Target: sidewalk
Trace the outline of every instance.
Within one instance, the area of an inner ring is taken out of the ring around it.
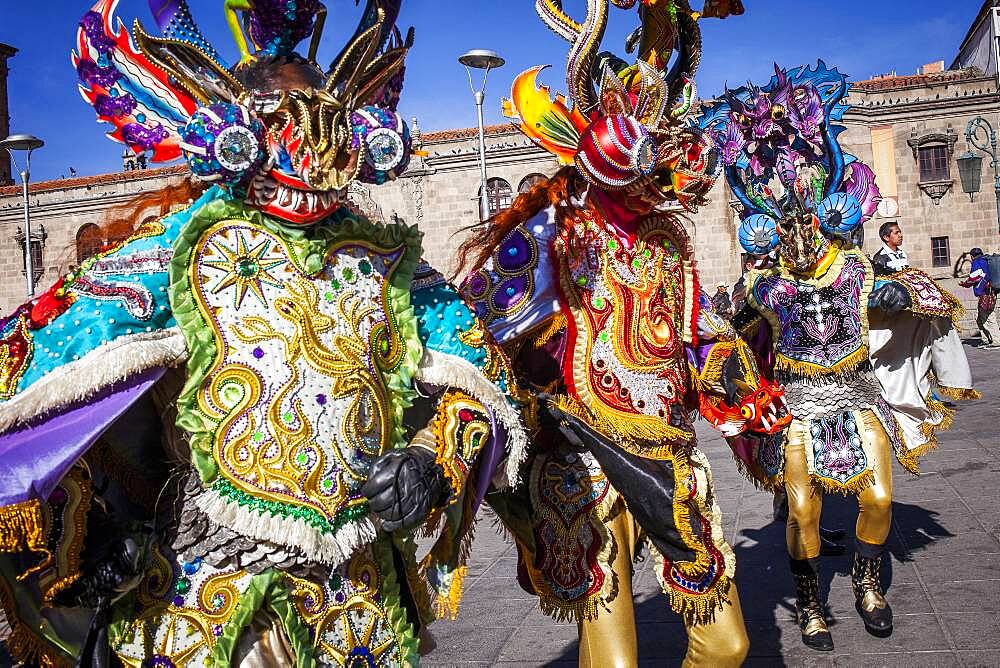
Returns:
[[[712,462],[717,494],[725,516],[724,529],[737,554],[737,582],[751,640],[750,666],[1000,666],[1000,413],[996,402],[1000,389],[1000,352],[966,347],[983,401],[962,403],[953,428],[942,435],[940,448],[925,459],[918,479],[895,466],[894,527],[888,546],[892,555],[888,597],[895,610],[895,632],[884,640],[866,634],[854,607],[849,578],[850,556],[823,559],[821,579],[827,589],[836,651],[826,655],[803,647],[794,618],[784,542],[784,525],[771,522],[771,495],[756,490],[737,473],[726,445],[703,424],[698,427],[702,446]],[[440,622],[430,627],[438,645],[421,663],[427,666],[576,666],[577,659],[576,624],[558,624],[541,614],[535,600],[520,589],[515,580],[516,550],[492,531],[489,517],[480,522],[461,611],[456,623]],[[640,663],[645,666],[679,666],[687,643],[682,623],[669,609],[647,561],[635,567]],[[825,526],[846,528],[852,536],[855,502],[851,500],[827,495],[823,520]]]

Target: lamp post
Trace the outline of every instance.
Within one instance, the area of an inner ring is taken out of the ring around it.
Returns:
[[[34,296],[34,288],[35,284],[32,249],[32,240],[29,205],[30,156],[33,150],[40,148],[45,144],[42,140],[32,135],[26,134],[14,134],[0,141],[0,147],[7,151],[16,168],[17,164],[14,154],[15,151],[26,151],[24,168],[20,173],[22,184],[25,236],[25,262],[27,289],[27,295],[29,299]]]
[[[494,51],[482,49],[474,49],[460,56],[458,60],[466,68],[469,79],[469,83],[477,106],[478,120],[479,151],[481,178],[480,200],[481,214],[481,220],[485,220],[489,213],[489,202],[487,190],[487,177],[485,147],[485,139],[483,105],[484,104],[486,83],[490,70],[500,68],[506,61]],[[480,88],[476,90],[472,77],[472,69],[485,70]]]
[[[966,131],[966,140],[970,147],[974,147],[990,158],[994,176],[994,187],[997,203],[998,233],[1000,233],[1000,156],[998,156],[998,145],[996,133],[990,122],[981,116],[977,116],[969,121]],[[969,150],[957,159],[963,191],[970,195],[970,200],[981,190],[983,158]]]

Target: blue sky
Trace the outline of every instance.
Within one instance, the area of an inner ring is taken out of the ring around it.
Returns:
[[[911,74],[923,63],[944,59],[949,65],[982,0],[882,2],[870,0],[838,0],[831,2],[804,2],[800,0],[744,0],[748,14],[723,21],[704,21],[705,57],[697,79],[703,96],[716,95],[727,81],[736,86],[750,79],[760,81],[772,74],[772,61],[790,67],[821,58],[857,79],[896,69],[899,74]],[[557,90],[564,90],[565,43],[547,30],[534,13],[534,0],[406,0],[399,24],[416,27],[416,43],[408,58],[407,79],[400,111],[408,118],[416,116],[423,131],[474,126],[475,110],[464,69],[455,61],[458,55],[471,48],[494,48],[508,60],[505,67],[489,76],[487,122],[500,123],[499,101],[518,72],[537,64],[553,64],[544,80]],[[80,99],[70,58],[78,18],[89,8],[89,0],[3,0],[0,12],[0,40],[21,50],[10,62],[9,90],[13,132],[29,132],[44,138],[47,145],[33,156],[33,181],[69,175],[72,166],[81,176],[119,170],[122,147],[105,138],[92,110]],[[349,0],[325,0],[330,12],[320,62],[331,59],[355,26],[360,10]],[[195,18],[223,55],[234,61],[236,49],[223,23],[223,0],[189,0]],[[635,11],[614,10],[604,46],[620,53],[623,38],[635,26]],[[117,13],[129,26],[136,16],[152,31],[146,0],[121,0]],[[585,4],[582,0],[566,0],[567,9],[579,17]]]

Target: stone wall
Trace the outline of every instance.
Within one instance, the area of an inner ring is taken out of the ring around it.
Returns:
[[[969,119],[981,115],[1000,127],[1000,97],[995,80],[966,73],[946,72],[939,74],[873,80],[856,84],[851,93],[852,108],[844,120],[848,131],[841,137],[846,148],[864,162],[873,160],[872,128],[891,128],[899,211],[890,216],[879,215],[866,225],[866,251],[878,249],[877,228],[887,220],[897,220],[905,233],[904,245],[914,265],[941,279],[951,275],[951,267],[931,267],[931,237],[949,237],[952,264],[973,245],[999,251],[996,201],[990,189],[990,166],[984,163],[983,190],[972,200],[962,192],[955,158],[967,149],[964,133]],[[400,219],[424,231],[425,258],[447,274],[455,270],[455,251],[479,218],[478,140],[474,128],[415,135],[426,156],[415,156],[408,171],[397,181],[380,186],[354,185],[351,198],[377,219]],[[157,189],[184,172],[183,166],[164,170],[135,171],[34,184],[31,196],[33,226],[47,232],[40,288],[49,285],[75,257],[75,236],[84,224],[101,221],[107,208],[125,202],[140,192]],[[737,219],[729,186],[722,179],[710,194],[710,203],[695,214],[681,213],[694,242],[702,284],[711,291],[719,281],[731,286],[741,275],[741,252],[736,235]],[[509,124],[487,127],[488,176],[506,179],[516,196],[519,183],[531,174],[552,175],[559,167],[554,157],[539,149]],[[0,188],[0,307],[6,312],[24,299],[23,254],[14,239],[22,218],[19,187]],[[921,184],[913,146],[930,139],[950,146],[951,183]]]

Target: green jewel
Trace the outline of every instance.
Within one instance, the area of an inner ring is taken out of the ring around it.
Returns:
[[[603,310],[607,301],[602,297],[596,297],[593,302],[595,308]]]
[[[175,590],[178,594],[183,595],[189,591],[191,587],[191,581],[187,578],[181,577],[175,585]]]
[[[259,271],[259,266],[256,260],[249,258],[242,258],[237,261],[236,268],[238,274],[244,278],[253,278]]]
[[[599,333],[598,337],[601,342],[606,343],[610,340],[610,335],[607,331],[603,331]]]
[[[367,260],[361,260],[358,266],[359,271],[364,275],[370,275],[372,271],[372,267],[371,263]]]
[[[212,600],[213,607],[216,609],[221,608],[225,602],[225,598],[220,594],[216,594]]]
[[[588,280],[586,276],[581,275],[576,279],[576,283],[580,286],[582,287],[587,285],[588,284]]]
[[[652,256],[652,253],[648,248],[643,251],[643,256],[648,259]]]
[[[618,243],[613,239],[609,239],[607,243],[609,250],[614,251],[618,248]]]
[[[351,268],[347,267],[343,269],[342,275],[343,279],[349,282],[353,282],[355,280],[355,276],[354,272]]]
[[[330,283],[332,288],[336,291],[340,291],[342,286],[341,287],[341,283],[338,280],[334,278],[335,279],[331,279]]]
[[[299,465],[303,466],[307,464],[309,460],[308,456],[305,452],[301,452],[296,455],[296,461]]]
[[[329,491],[333,486],[333,481],[328,478],[323,480],[321,484],[323,489]]]
[[[262,431],[258,430],[253,433],[252,438],[254,442],[259,443],[263,441],[264,435]]]
[[[343,576],[339,573],[335,572],[331,574],[329,581],[329,586],[331,590],[336,591],[340,590],[343,584]]]
[[[638,269],[642,267],[642,263],[638,258],[633,260],[632,265],[634,269]]]
[[[324,293],[324,300],[327,302],[333,302],[335,296],[333,292],[332,291],[328,291]]]
[[[292,423],[293,422],[295,418],[294,414],[290,411],[286,411],[282,416],[283,420],[288,423]]]

